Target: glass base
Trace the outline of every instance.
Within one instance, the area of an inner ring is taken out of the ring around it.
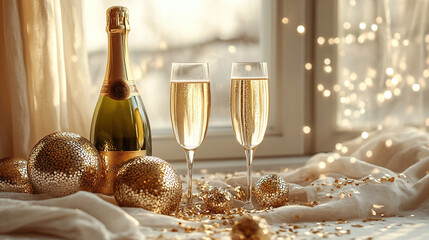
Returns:
[[[252,202],[248,202],[243,205],[243,209],[248,210],[254,210],[254,206],[253,206]]]

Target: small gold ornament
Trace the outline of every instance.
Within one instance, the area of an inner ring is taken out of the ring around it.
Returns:
[[[234,195],[236,199],[244,202],[246,199],[247,194],[245,188],[241,186],[236,186],[238,187],[234,187]]]
[[[204,192],[203,197],[206,208],[212,212],[213,213],[222,213],[233,208],[234,201],[231,193],[225,190],[220,187],[211,187],[206,191]]]
[[[28,178],[27,169],[27,160],[22,158],[12,157],[8,157],[6,158],[0,159],[0,192],[17,192],[30,193],[32,192],[31,185]]]
[[[119,206],[127,207],[138,207],[155,212],[168,215],[175,211],[180,203],[182,192],[182,186],[179,174],[173,168],[169,163],[159,158],[151,156],[139,156],[129,160],[120,168],[114,181],[114,196]]]
[[[234,240],[270,240],[270,230],[269,226],[267,222],[264,218],[258,217],[258,216],[244,215],[237,220],[232,227],[231,234],[231,239]]]
[[[270,174],[262,177],[257,181],[255,187],[253,191],[255,198],[259,204],[263,207],[274,207],[274,208],[278,207],[283,206],[287,203],[289,190],[288,185],[285,180],[276,174]]]
[[[30,181],[36,193],[45,193],[55,197],[65,196],[80,191],[93,191],[97,185],[101,170],[101,161],[99,153],[91,143],[85,138],[77,134],[68,132],[58,132],[47,135],[36,144],[31,152],[28,164],[28,173]]]

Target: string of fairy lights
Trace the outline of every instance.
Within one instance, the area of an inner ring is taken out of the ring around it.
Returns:
[[[337,50],[335,64],[330,56],[323,58],[321,68],[325,74],[330,74],[333,82],[316,84],[317,92],[326,98],[335,97],[337,102],[337,113],[336,124],[339,129],[350,130],[361,130],[361,138],[366,139],[369,135],[369,131],[375,129],[379,130],[386,126],[408,125],[429,126],[429,112],[424,109],[424,96],[429,78],[429,24],[421,25],[417,26],[419,31],[414,31],[407,20],[399,27],[400,21],[396,21],[394,26],[391,18],[395,17],[388,14],[383,15],[383,11],[374,11],[375,15],[371,18],[365,17],[359,19],[346,16],[339,16],[338,36],[316,36],[315,41],[316,47],[335,46]],[[303,35],[306,31],[305,25],[295,25],[297,34]],[[305,70],[312,71],[315,64],[307,61],[304,65]],[[349,150],[339,143],[334,147],[339,151],[345,153]],[[311,126],[303,126],[302,130],[304,134],[311,134]],[[354,0],[350,0],[347,7],[356,7],[359,3]],[[281,19],[283,25],[292,24],[286,16]],[[392,145],[392,141],[386,141],[387,148]],[[418,120],[412,119],[414,114],[418,114]],[[420,11],[415,4],[414,11]],[[372,153],[368,152],[366,157],[371,157]]]

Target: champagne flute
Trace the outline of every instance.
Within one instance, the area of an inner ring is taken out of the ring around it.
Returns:
[[[194,157],[194,153],[204,140],[206,135],[210,112],[211,99],[210,92],[210,83],[208,67],[208,63],[172,63],[170,93],[170,111],[173,130],[176,140],[181,147],[185,150],[187,163],[187,205],[191,207],[192,201],[192,172]]]
[[[247,170],[247,192],[244,209],[253,209],[252,200],[252,181],[253,159],[254,152],[256,148],[262,141],[268,124],[269,108],[269,88],[267,66],[267,62],[244,62],[240,63],[232,63],[231,79],[230,109],[233,128],[236,139],[245,150]]]

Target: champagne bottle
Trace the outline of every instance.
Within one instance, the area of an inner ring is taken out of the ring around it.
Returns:
[[[107,9],[107,24],[106,29],[108,36],[108,58],[106,72],[100,95],[94,113],[92,121],[90,137],[92,142],[100,153],[103,163],[103,171],[102,178],[97,191],[109,195],[113,195],[113,179],[119,167],[125,162],[131,158],[139,156],[151,155],[152,150],[151,141],[151,132],[149,122],[144,105],[140,96],[130,68],[127,39],[129,30],[128,9],[120,6],[115,6]]]

